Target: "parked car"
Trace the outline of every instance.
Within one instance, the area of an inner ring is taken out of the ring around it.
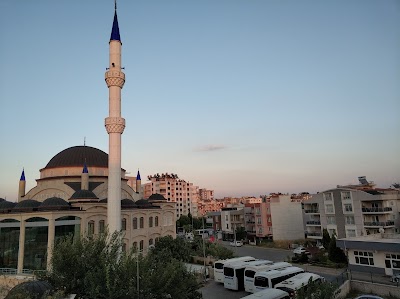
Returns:
[[[296,248],[293,251],[293,253],[296,255],[300,255],[304,253],[305,254],[309,254],[310,252],[304,247],[302,246],[300,246]]]
[[[400,282],[400,273],[393,275],[390,279],[391,282],[396,282],[396,283]]]
[[[241,241],[237,241],[239,240],[230,242],[230,246],[239,247],[243,246],[243,242]]]

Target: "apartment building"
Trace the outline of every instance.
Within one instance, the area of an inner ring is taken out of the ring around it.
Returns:
[[[221,211],[221,226],[222,234],[224,239],[234,239],[236,230],[237,229],[241,227],[245,227],[244,214],[244,209],[228,208],[223,208]]]
[[[304,239],[304,231],[302,211],[302,198],[292,198],[292,196],[288,194],[272,194],[270,197],[270,205],[272,225],[273,239],[276,240],[291,240]]]
[[[213,201],[214,199],[214,190],[209,190],[204,188],[200,188],[199,191],[199,199],[202,201]]]
[[[146,198],[153,194],[161,194],[166,198],[168,202],[176,202],[176,207],[177,219],[182,215],[188,215],[190,211],[192,216],[197,217],[198,215],[197,205],[198,199],[198,187],[193,185],[194,184],[179,178],[177,174],[170,174],[166,173],[161,174],[157,174],[147,177],[150,182],[144,185],[144,197]]]
[[[246,204],[244,209],[245,213],[245,228],[247,232],[248,238],[253,240],[257,238],[272,238],[273,231],[272,230],[272,220],[269,199],[265,198],[262,199],[262,202],[256,203],[250,203]]]
[[[361,183],[365,177],[360,177],[360,185],[337,186],[337,188],[332,189],[313,195],[310,200],[304,201],[303,208],[306,234],[308,239],[322,239],[322,232],[325,227],[331,235],[334,234],[339,238],[347,238],[379,233],[381,228],[387,233],[395,233],[399,231],[400,223],[399,213],[400,209],[400,194],[399,190],[387,188],[375,188],[372,182],[366,183]]]
[[[213,212],[220,211],[224,206],[224,202],[215,200],[202,200],[200,199],[197,204],[198,212],[198,216],[204,216],[211,212]]]

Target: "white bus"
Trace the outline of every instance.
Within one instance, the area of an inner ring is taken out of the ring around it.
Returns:
[[[244,273],[244,281],[245,291],[250,293],[254,293],[255,292],[254,287],[255,289],[254,282],[254,277],[256,272],[265,271],[277,270],[281,270],[286,268],[292,266],[290,263],[284,262],[276,262],[278,263],[269,264],[265,264],[255,265],[257,264],[247,266]]]
[[[226,263],[224,266],[224,287],[228,289],[237,290],[244,290],[244,272],[247,267],[251,266],[270,265],[274,262],[267,260],[257,260],[255,261],[251,261],[247,262],[239,261]]]
[[[272,288],[270,289],[266,289],[250,295],[241,298],[244,299],[290,299],[289,295],[287,292],[277,289]]]
[[[307,286],[310,281],[321,282],[325,280],[322,276],[312,273],[308,273],[307,271],[306,273],[302,273],[294,276],[290,278],[275,285],[275,288],[278,289],[282,290],[288,293],[289,293],[290,297],[293,298],[298,290],[306,286]]]
[[[225,263],[233,262],[238,261],[253,261],[257,260],[253,257],[249,256],[243,256],[245,257],[240,257],[223,260],[219,260],[214,263],[214,279],[215,281],[220,283],[224,283],[224,272],[223,268]]]
[[[264,271],[256,272],[254,279],[255,292],[268,288],[274,288],[276,284],[288,279],[296,275],[304,272],[304,270],[298,267],[291,266],[286,268],[282,270],[278,270]]]
[[[209,237],[209,230],[207,229],[198,229],[194,231],[194,235],[197,236],[199,236],[204,239]]]

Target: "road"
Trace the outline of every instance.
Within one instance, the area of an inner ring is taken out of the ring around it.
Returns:
[[[275,262],[284,261],[288,261],[293,255],[292,251],[288,250],[271,248],[266,248],[247,245],[240,247],[235,248],[229,247],[229,242],[225,242],[222,244],[234,250],[236,256],[252,256],[259,259],[263,259],[270,260]],[[200,289],[204,299],[221,299],[225,298],[234,299],[238,299],[249,295],[249,293],[242,291],[234,291],[223,288],[223,284],[219,284],[212,280],[207,283],[204,287]],[[305,266],[301,267],[308,271],[319,274],[324,277],[329,281],[335,281],[341,270],[333,269],[327,269],[319,267]]]

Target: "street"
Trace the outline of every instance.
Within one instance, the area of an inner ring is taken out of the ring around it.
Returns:
[[[294,255],[291,250],[280,249],[259,247],[248,245],[240,247],[233,247],[229,246],[229,242],[223,242],[223,245],[233,250],[236,256],[251,256],[260,259],[272,260],[274,262],[287,261]],[[217,283],[213,280],[210,280],[204,287],[200,289],[204,299],[222,299],[220,298],[239,299],[250,294],[243,291],[233,291],[224,288],[223,284]],[[344,270],[340,269],[331,269],[318,267],[314,267],[307,265],[295,265],[301,267],[307,271],[318,274],[324,277],[329,281],[336,281],[336,277]]]

